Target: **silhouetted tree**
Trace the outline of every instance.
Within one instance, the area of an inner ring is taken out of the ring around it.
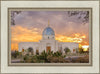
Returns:
[[[84,53],[82,46],[80,49],[79,47],[79,53]]]
[[[15,21],[15,17],[20,13],[22,12],[20,11],[11,11],[11,25],[15,25],[16,24]]]
[[[77,19],[82,21],[83,23],[87,23],[89,20],[89,11],[69,11],[67,12],[69,16],[69,17],[76,16],[77,16]],[[11,25],[16,25],[15,18],[16,16],[22,12],[23,11],[12,11],[11,14]]]
[[[68,12],[69,17],[76,16],[77,16],[77,19],[82,21],[83,23],[87,23],[89,20],[89,11],[68,11]]]

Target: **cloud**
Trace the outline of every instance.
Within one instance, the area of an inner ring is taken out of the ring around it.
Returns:
[[[82,34],[77,33],[75,34],[71,35],[73,36],[68,36],[57,34],[56,35],[56,40],[60,41],[61,42],[74,42],[82,44],[84,43],[84,45],[88,45],[88,41],[83,40],[86,39],[86,35],[82,35]]]
[[[41,35],[39,33],[38,31],[37,33],[38,29],[36,28],[30,29],[24,28],[20,26],[14,25],[16,26],[12,26],[11,29],[11,47],[13,50],[15,44],[15,48],[19,49],[18,48],[18,43],[21,42],[34,42],[35,41],[36,42],[40,40],[41,39]]]
[[[46,28],[48,25],[48,19],[50,22],[50,27],[54,29],[56,35],[56,39],[60,41],[77,42],[81,43],[82,45],[86,45],[84,44],[88,45],[89,43],[89,23],[87,23],[83,25],[81,21],[77,19],[77,16],[75,16],[69,17],[66,11],[23,11],[25,12],[21,12],[19,15],[18,14],[15,18],[16,25],[15,26],[11,26],[11,40],[13,44],[13,47],[15,43],[15,45],[18,49],[17,44],[20,42],[25,42],[23,41],[32,42],[41,40],[42,36],[42,33],[45,27]]]
[[[18,43],[21,42],[37,42],[42,39],[42,35],[38,33],[40,32],[36,32],[39,30],[36,28],[34,28],[30,30],[31,29],[24,28],[20,26],[19,26],[15,25],[17,26],[11,27],[11,49],[14,50],[16,49],[17,51],[18,47]],[[82,44],[86,44],[84,45],[90,44],[87,42],[89,41],[83,40],[87,38],[85,34],[83,35],[79,33],[75,33],[70,36],[66,36],[61,34],[57,34],[55,35],[55,39],[62,42],[76,42]]]

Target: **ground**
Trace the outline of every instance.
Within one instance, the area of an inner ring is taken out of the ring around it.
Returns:
[[[22,57],[12,58],[11,62],[14,63],[89,63],[89,54],[87,53],[80,53],[82,54],[78,53],[72,53],[64,55],[58,53],[58,52],[54,54],[50,53],[51,54],[48,54],[44,52],[40,55],[30,55],[32,56],[26,55]]]

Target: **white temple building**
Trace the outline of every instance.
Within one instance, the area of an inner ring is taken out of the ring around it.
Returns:
[[[67,48],[69,48],[71,52],[72,53],[76,53],[76,49],[80,48],[79,47],[79,44],[74,42],[60,42],[56,40],[55,39],[55,33],[53,29],[49,26],[49,25],[48,23],[48,27],[45,28],[42,34],[42,40],[41,40],[38,42],[20,42],[18,46],[19,52],[22,52],[23,50],[23,52],[30,48],[33,49],[33,54],[36,54],[38,51],[39,54],[45,50],[46,52],[51,51],[55,52],[58,51],[62,51],[60,52],[65,53],[64,49]]]

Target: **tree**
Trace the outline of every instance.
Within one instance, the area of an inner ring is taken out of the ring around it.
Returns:
[[[19,52],[15,50],[15,52],[13,54],[14,58],[18,58],[17,57],[19,54]]]
[[[79,47],[79,53],[84,53],[82,46],[80,49]]]
[[[20,11],[12,11],[11,14],[11,25],[15,25],[15,17],[20,13],[22,12]]]
[[[66,54],[69,52],[71,52],[69,48],[67,46],[64,50]]]
[[[28,56],[26,54],[23,59],[25,63],[28,59]]]
[[[62,55],[62,53],[61,53],[58,51],[56,52],[52,55],[58,57]]]
[[[89,11],[67,11],[67,14],[70,16],[68,17],[77,16],[77,19],[82,21],[83,23],[87,23],[89,20]],[[16,25],[15,18],[16,16],[22,12],[23,11],[12,11],[11,14],[11,25]]]
[[[32,52],[33,50],[33,48],[29,47],[28,50],[28,52]]]
[[[78,20],[80,20],[84,23],[87,23],[89,20],[89,11],[68,11],[68,13],[69,17],[76,16],[77,16]]]
[[[30,53],[33,54],[33,49],[34,48],[30,47],[28,48],[28,52],[32,52]]]

